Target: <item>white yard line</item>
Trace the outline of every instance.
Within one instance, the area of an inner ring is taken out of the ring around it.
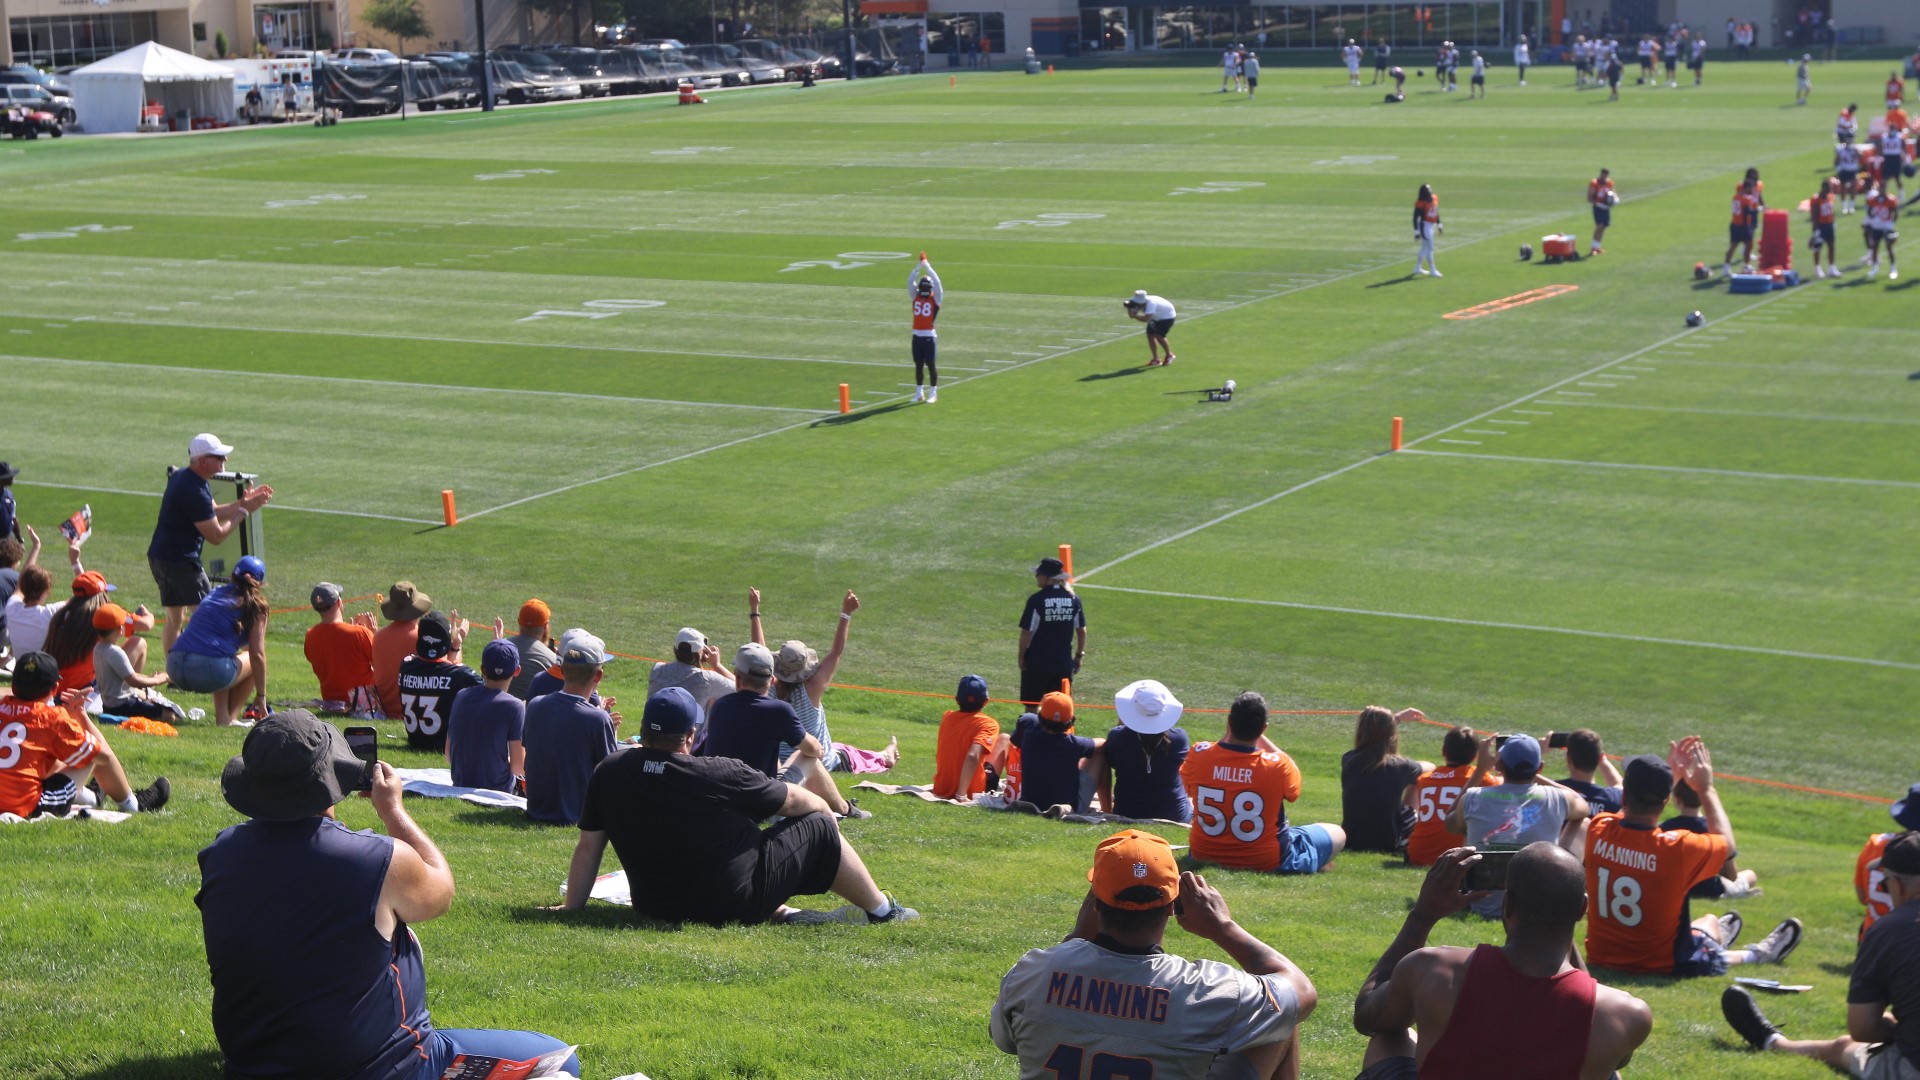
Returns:
[[[1695,415],[1710,415],[1823,423],[1835,423],[1873,425],[1920,426],[1920,420],[1896,418],[1873,418],[1827,414],[1803,414],[1797,413],[1716,409],[1611,403],[1565,401],[1562,405],[1588,408],[1621,409]]]
[[[465,393],[533,396],[629,403],[707,408],[806,413],[826,415],[837,410],[715,402],[692,401],[559,391],[489,387],[291,373],[246,371],[126,362],[43,357],[0,353],[0,360],[16,360],[37,363],[138,369],[212,377],[240,376],[252,379],[272,379],[365,385]]]
[[[286,511],[355,517],[425,525],[443,525],[444,521],[365,512],[311,507],[292,506],[281,503],[269,503],[267,509],[275,511]],[[19,486],[143,497],[160,498],[162,491],[142,491],[94,486],[35,481],[15,480],[15,484]]]
[[[1693,648],[1918,671],[1920,664],[1783,649],[1537,625],[1282,601],[1208,595],[1082,583],[1076,579],[1076,584],[1085,588],[1156,597],[1262,606],[1412,621],[1564,635],[1648,644]]]
[[[1667,338],[1553,383],[1548,386],[1403,444],[1408,449],[1430,440],[1437,439],[1509,410],[1529,415],[1551,415],[1517,408],[1545,395],[1619,365],[1631,362],[1697,332],[1699,328],[1689,328]],[[1364,458],[1202,523],[1136,549],[1075,576],[1077,582],[1153,550],[1249,512],[1385,457],[1392,457],[1393,451],[1384,451]],[[1722,324],[1790,294],[1786,292],[1775,292],[1722,318]]]
[[[1920,482],[1867,478],[1837,477],[1667,465],[1530,457],[1511,455],[1409,449],[1402,452],[1417,455],[1590,468],[1632,470],[1719,476],[1742,479],[1777,480],[1910,489],[1920,490]]]

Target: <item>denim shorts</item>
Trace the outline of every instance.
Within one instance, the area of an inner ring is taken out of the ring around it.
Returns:
[[[1291,874],[1296,873],[1307,874],[1319,872],[1331,861],[1335,853],[1332,835],[1322,825],[1310,824],[1302,826],[1288,825],[1283,841],[1283,855],[1276,872]]]
[[[224,690],[233,685],[239,674],[239,662],[234,656],[218,657],[175,650],[168,654],[166,668],[173,687],[187,692],[209,694]]]

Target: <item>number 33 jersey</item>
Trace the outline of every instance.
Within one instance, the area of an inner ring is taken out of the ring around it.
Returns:
[[[1593,818],[1587,837],[1585,864],[1589,902],[1586,952],[1588,963],[1624,971],[1661,974],[1673,972],[1677,937],[1687,933],[1687,895],[1692,886],[1718,873],[1729,854],[1727,840],[1719,835],[1630,826],[1620,813],[1603,813]]]
[[[1255,976],[1213,960],[1190,961],[1155,950],[1148,953],[1127,952],[1103,937],[1099,942],[1078,939],[1028,953],[1004,976],[990,1019],[990,1034],[997,1047],[1020,1058],[1022,1080],[1203,1080],[1207,1078],[1257,1079],[1244,1059],[1230,1055],[1290,1038],[1298,1022],[1298,1003],[1290,984],[1277,975]]]
[[[1271,871],[1281,866],[1287,820],[1284,804],[1299,799],[1302,775],[1288,754],[1216,743],[1203,743],[1193,748],[1181,767],[1181,777],[1195,808],[1190,834],[1190,853],[1194,859],[1222,866]]]
[[[399,675],[399,691],[409,748],[444,752],[453,699],[464,689],[482,684],[482,678],[470,667],[411,655],[402,663]]]

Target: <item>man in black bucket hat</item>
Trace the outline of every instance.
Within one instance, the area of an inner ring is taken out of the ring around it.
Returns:
[[[339,730],[303,709],[272,714],[252,729],[221,775],[222,795],[249,820],[224,830],[199,855],[203,883],[197,896],[213,989],[212,1024],[230,1075],[319,1075],[427,1080],[439,1077],[460,1053],[524,1060],[567,1051],[559,1040],[529,1032],[436,1029],[427,1011],[422,953],[410,925],[430,921],[450,909],[455,886],[445,858],[402,807],[402,781],[388,764],[357,759]],[[387,834],[349,830],[335,819],[333,807],[356,790],[366,790]],[[564,1071],[578,1075],[578,1060],[568,1055]]]

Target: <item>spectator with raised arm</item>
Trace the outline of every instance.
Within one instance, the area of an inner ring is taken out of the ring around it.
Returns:
[[[1341,758],[1342,826],[1347,835],[1347,850],[1394,854],[1404,851],[1416,816],[1405,807],[1405,794],[1423,773],[1433,770],[1433,763],[1408,758],[1399,754],[1399,724],[1426,719],[1421,710],[1409,708],[1396,713],[1379,706],[1369,706],[1361,712],[1355,724],[1354,747]]]
[[[4,617],[0,619],[8,652],[17,657],[44,649],[51,619],[68,601],[45,603],[53,584],[52,574],[37,562],[43,546],[37,533],[31,526],[25,526],[29,542],[22,560],[19,543],[11,538],[0,538],[0,601],[4,605]],[[76,580],[86,573],[81,561],[81,537],[68,541],[68,560]]]
[[[249,515],[267,505],[274,492],[268,485],[253,486],[233,502],[221,505],[214,501],[209,481],[224,470],[233,448],[210,433],[200,433],[190,440],[187,467],[174,469],[168,479],[147,555],[165,615],[163,646],[170,653],[195,608],[207,598],[213,589],[200,560],[204,543],[222,544]]]
[[[702,710],[703,721],[714,700],[737,689],[732,674],[721,666],[719,648],[710,644],[706,636],[698,629],[687,627],[680,630],[676,638],[672,660],[654,664],[649,672],[648,683],[649,697],[670,686],[678,686],[688,691]],[[756,632],[759,628],[759,620],[750,619]]]
[[[373,656],[376,631],[372,613],[362,613],[349,620],[344,616],[342,590],[338,584],[322,581],[310,592],[310,603],[320,620],[305,632],[303,650],[320,686],[320,696],[325,710],[335,712],[364,712],[378,709],[379,703],[374,688]]]
[[[734,659],[733,672],[738,690],[713,701],[699,754],[707,757],[735,757],[776,780],[799,764],[804,788],[820,798],[838,816],[871,817],[871,813],[857,808],[839,792],[826,770],[817,764],[826,751],[821,742],[802,725],[792,705],[772,695],[776,660],[762,642],[754,641],[741,646]],[[757,625],[760,620],[756,609],[752,621]],[[757,592],[750,594],[757,610]]]
[[[823,658],[803,641],[787,640],[775,654],[773,695],[792,706],[803,727],[821,743],[823,753],[817,762],[827,772],[871,773],[889,771],[898,759],[897,738],[884,751],[869,751],[834,741],[828,728],[822,701],[846,648],[851,622],[861,603],[850,588],[843,598],[830,649]],[[788,763],[783,780],[805,783],[804,766],[793,760],[794,747],[783,744],[780,750],[782,763]],[[754,641],[766,646],[762,619],[749,618]],[[750,611],[758,613],[759,591],[750,589]]]
[[[517,633],[505,639],[514,646],[519,656],[519,671],[510,684],[509,691],[514,697],[524,702],[530,699],[530,687],[533,679],[559,662],[550,633],[552,616],[549,605],[536,597],[523,603],[517,617]]]
[[[79,573],[73,580],[71,598],[49,619],[44,649],[61,665],[61,690],[90,687],[95,681],[94,651],[98,641],[94,620],[95,613],[108,603],[107,594],[117,590],[99,572]],[[135,671],[143,671],[147,658],[146,641],[137,635],[153,628],[154,620],[143,604],[129,620],[124,648]]]

